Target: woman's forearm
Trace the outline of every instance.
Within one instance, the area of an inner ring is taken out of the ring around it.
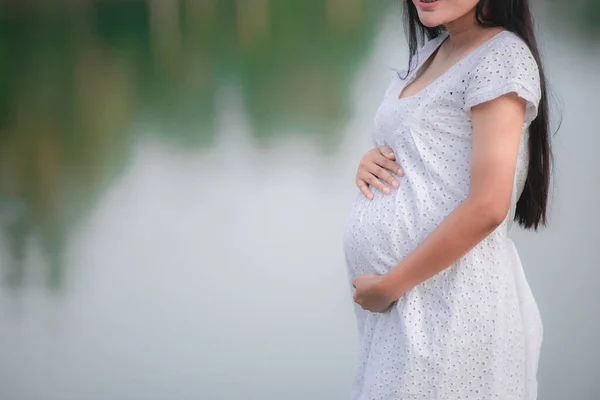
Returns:
[[[385,275],[382,284],[385,290],[393,294],[394,298],[399,298],[409,290],[440,272],[454,263],[468,252],[498,227],[506,215],[506,207],[500,207],[492,202],[473,201],[468,198],[453,211],[442,222],[421,244]]]

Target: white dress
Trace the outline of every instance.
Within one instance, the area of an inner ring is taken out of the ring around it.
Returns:
[[[540,80],[537,65],[526,44],[515,34],[505,31],[498,34],[464,58],[431,84],[413,96],[397,99],[403,87],[415,77],[415,72],[446,38],[447,33],[426,43],[419,52],[413,72],[405,81],[395,72],[376,116],[372,136],[373,146],[388,145],[393,149],[398,163],[405,169],[405,176],[397,177],[401,186],[387,195],[375,190],[373,201],[358,193],[346,223],[344,235],[344,247],[349,279],[364,273],[384,274],[423,241],[468,194],[472,137],[471,107],[514,91],[528,103],[516,169],[510,210],[505,220],[496,230],[453,265],[409,291],[384,313],[371,313],[355,304],[359,341],[358,362],[351,396],[351,400],[534,400],[537,396],[536,375],[543,330],[539,311],[526,279],[517,251],[507,234],[513,220],[517,200],[522,192],[526,178],[528,157],[527,147],[529,123],[536,117],[540,95]]]

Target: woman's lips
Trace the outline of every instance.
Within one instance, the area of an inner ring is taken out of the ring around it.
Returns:
[[[428,1],[426,0],[419,0],[419,4],[420,8],[424,10],[428,10],[433,8],[437,6],[437,5],[441,0]]]

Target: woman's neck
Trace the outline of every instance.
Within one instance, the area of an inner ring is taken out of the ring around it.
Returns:
[[[445,25],[449,34],[448,43],[449,46],[452,51],[459,51],[463,49],[467,49],[487,40],[491,36],[503,30],[502,28],[488,28],[483,26],[477,21],[475,8],[471,12],[460,18]]]

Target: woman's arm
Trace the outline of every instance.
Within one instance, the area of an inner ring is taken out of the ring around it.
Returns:
[[[406,291],[433,276],[451,265],[473,248],[501,224],[507,215],[510,205],[515,170],[520,139],[525,113],[525,102],[514,93],[510,93],[494,100],[472,108],[473,136],[470,189],[466,199],[412,252],[384,276],[383,284],[397,298],[401,297]]]

